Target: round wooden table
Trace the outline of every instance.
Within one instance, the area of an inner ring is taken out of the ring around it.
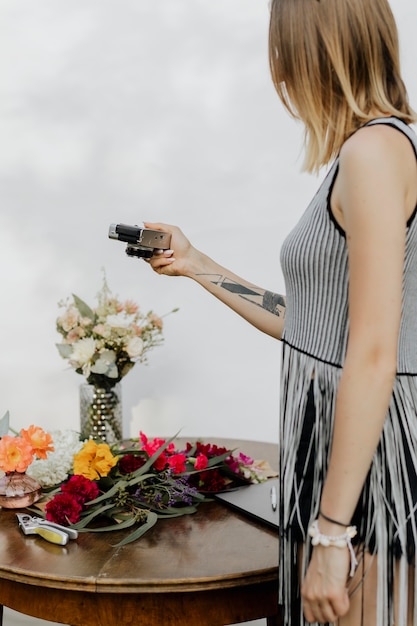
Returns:
[[[182,626],[186,623],[202,626],[223,626],[265,617],[269,626],[279,626],[277,591],[278,565],[278,539],[276,531],[241,514],[218,502],[201,504],[196,514],[168,520],[162,520],[138,541],[119,548],[111,547],[125,536],[127,531],[107,533],[84,533],[64,547],[54,545],[36,536],[25,536],[19,529],[15,511],[0,510],[0,625],[3,606],[36,617],[73,626]],[[240,450],[258,459],[266,459],[276,468],[277,446],[263,443],[209,439],[216,443]]]

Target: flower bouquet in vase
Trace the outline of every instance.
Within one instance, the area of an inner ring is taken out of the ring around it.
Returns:
[[[76,372],[84,376],[86,381],[80,388],[80,426],[82,438],[99,439],[105,442],[112,443],[123,438],[122,425],[121,380],[134,366],[136,362],[147,362],[147,351],[163,342],[162,330],[163,326],[162,318],[151,311],[143,313],[135,302],[130,300],[122,301],[112,295],[104,276],[102,288],[97,295],[97,306],[92,308],[73,293],[72,298],[58,304],[64,310],[57,320],[57,330],[62,335],[63,341],[57,345],[60,355],[69,362]]]

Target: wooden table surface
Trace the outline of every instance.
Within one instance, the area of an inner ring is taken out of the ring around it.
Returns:
[[[277,532],[217,502],[203,503],[195,514],[167,520],[161,520],[138,541],[119,548],[111,546],[123,538],[128,531],[105,533],[83,533],[64,547],[49,543],[37,536],[25,536],[18,527],[15,510],[0,510],[0,604],[29,615],[74,626],[179,626],[188,623],[203,626],[220,626],[266,617],[270,626],[279,625],[277,594],[278,560],[278,543]],[[238,449],[256,458],[268,460],[276,468],[277,446],[271,444],[209,439],[214,442]]]

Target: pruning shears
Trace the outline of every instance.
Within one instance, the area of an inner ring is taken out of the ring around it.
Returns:
[[[37,534],[49,542],[59,545],[66,545],[70,539],[77,539],[78,533],[75,529],[69,528],[44,519],[40,517],[35,517],[28,514],[23,514],[17,513],[18,522],[21,529],[25,535]]]

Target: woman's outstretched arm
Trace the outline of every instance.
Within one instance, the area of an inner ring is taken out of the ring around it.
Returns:
[[[145,223],[145,227],[157,230],[161,230],[171,233],[171,250],[158,252],[148,261],[156,273],[171,276],[182,276],[191,278],[250,323],[263,332],[277,339],[281,338],[284,326],[285,310],[285,297],[254,285],[218,264],[205,254],[194,248],[179,228],[161,223]]]

